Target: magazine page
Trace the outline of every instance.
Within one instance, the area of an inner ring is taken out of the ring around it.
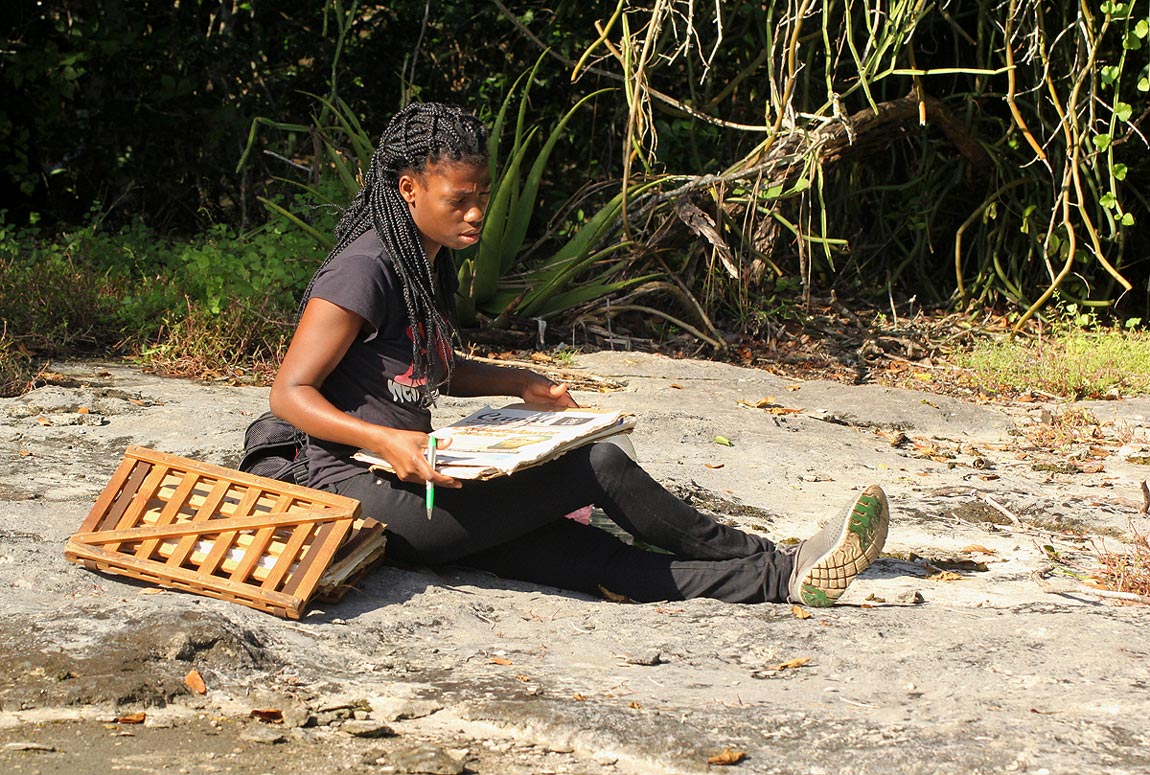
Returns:
[[[620,413],[578,408],[562,409],[531,408],[523,403],[500,408],[485,407],[450,425],[434,431],[436,438],[451,443],[437,453],[437,469],[449,476],[465,479],[484,479],[514,471],[555,457],[570,449],[619,432],[629,431],[633,425],[633,419]],[[355,455],[356,459],[390,471],[387,462],[368,452],[362,451]]]

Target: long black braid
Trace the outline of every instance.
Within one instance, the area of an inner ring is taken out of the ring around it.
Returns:
[[[413,376],[415,384],[422,384],[422,405],[429,406],[436,401],[440,388],[450,381],[454,365],[454,346],[458,337],[453,321],[453,262],[448,254],[435,261],[435,275],[406,202],[399,193],[398,182],[401,174],[422,174],[428,165],[446,161],[487,164],[487,129],[478,119],[455,106],[436,103],[413,103],[396,114],[385,129],[364,176],[363,185],[344,212],[334,231],[336,243],[319,270],[370,228],[375,230],[400,279],[403,297],[412,330],[413,346]],[[314,276],[303,298],[306,303],[314,283]]]

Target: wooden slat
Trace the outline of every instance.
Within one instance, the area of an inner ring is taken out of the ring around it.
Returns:
[[[244,556],[246,546],[250,544],[252,536],[240,534],[231,546],[226,546],[224,557],[216,566],[214,574],[207,574],[202,570],[206,565],[206,560],[210,551],[217,545],[216,541],[209,539],[198,541],[192,552],[188,555],[184,567],[194,570],[205,576],[226,577],[232,573]],[[160,543],[153,557],[156,562],[166,561],[176,549],[176,540],[169,539]],[[261,562],[251,573],[252,583],[262,583],[269,573],[269,567]],[[266,555],[274,558],[278,556],[274,547],[270,547]],[[199,547],[200,543],[207,543],[211,546],[205,552]],[[239,559],[231,558],[232,550],[240,555]]]
[[[178,516],[180,511],[191,494],[197,481],[191,474],[185,474],[157,517],[154,529],[173,523]],[[159,542],[159,536],[155,539],[142,541],[134,555],[140,558],[151,558]],[[137,524],[131,530],[136,533],[136,537],[144,537],[139,534],[140,528]],[[101,543],[90,538],[86,540],[96,543]]]
[[[250,576],[260,559],[266,552],[275,532],[274,528],[266,527],[258,531],[239,566],[231,573],[229,578],[234,581],[245,580]],[[282,512],[290,508],[295,498],[291,495],[284,493],[279,495],[273,508],[273,512]],[[311,528],[307,528],[309,533]]]
[[[278,589],[288,574],[298,563],[298,559],[308,543],[314,541],[316,530],[314,521],[311,527],[306,528],[301,525],[295,529],[283,548],[278,554],[275,562],[267,576],[262,582],[261,588],[267,590]],[[253,578],[255,574],[253,569]]]
[[[104,489],[81,526],[79,530],[88,531],[96,530],[105,517],[107,517],[109,508],[113,503],[125,490],[134,491],[135,486],[126,487],[125,483],[137,465],[137,461],[132,458],[126,457],[119,463],[108,484]],[[146,475],[146,471],[141,475],[140,480]],[[127,502],[126,498],[123,508],[126,508]],[[119,518],[117,513],[115,520]]]
[[[123,493],[123,497],[131,494],[131,498],[119,519],[115,524],[117,529],[131,526],[138,522],[145,510],[148,502],[162,481],[166,473],[166,467],[152,465],[144,479],[134,491],[130,493],[126,488]],[[116,551],[118,547],[114,545],[107,547],[111,551]],[[111,526],[110,519],[105,525]]]
[[[314,539],[305,552],[295,571],[282,587],[282,591],[287,594],[310,597],[351,525],[350,521],[326,522],[318,528]]]
[[[229,482],[224,479],[219,479],[215,483],[211,491],[197,510],[191,521],[196,522],[204,522],[210,520],[230,486]],[[170,568],[183,565],[195,545],[196,535],[182,537],[173,552],[164,565]]]
[[[78,546],[72,550],[79,558],[103,564],[102,570],[128,575],[163,584],[169,579],[182,582],[198,592],[206,592],[209,588],[204,586],[201,578],[197,572],[152,561],[138,559],[132,556],[113,553],[94,547]],[[213,583],[217,591],[226,593],[237,599],[248,601],[254,600],[251,587],[224,579],[216,578]],[[278,607],[300,609],[304,599],[279,592],[263,592],[260,597]]]
[[[217,564],[212,566],[215,574],[229,575],[238,566],[238,560],[227,557],[232,548],[244,554],[250,546],[253,536],[238,532],[230,545],[224,544],[221,552],[222,558]],[[202,570],[209,567],[207,560],[209,553],[218,546],[217,542],[209,538],[199,540],[187,559],[187,563]],[[269,545],[264,555],[276,558],[284,549],[287,543],[278,535]],[[177,542],[172,539],[164,539],[155,553],[167,559],[175,548]],[[252,577],[261,582],[266,578],[267,568],[260,564],[252,573]],[[207,543],[212,545],[206,552],[199,549],[199,543]],[[317,519],[313,514],[310,519]]]
[[[128,507],[133,503],[135,494],[152,469],[152,464],[145,461],[139,461],[135,465],[122,490],[117,494],[108,511],[99,522],[99,527],[111,528],[118,524]]]
[[[359,505],[355,499],[324,491],[309,488],[192,460],[196,471],[214,478],[223,478],[233,482],[266,490],[270,489],[277,493],[289,494],[303,501],[321,503],[342,511],[350,511]],[[142,447],[134,446],[128,448],[127,455],[141,456],[158,463],[169,465],[184,466],[189,463],[188,459]]]
[[[241,531],[251,531],[268,528],[272,529],[338,519],[351,520],[351,515],[316,514],[304,511],[250,515],[245,517],[216,519],[198,522],[181,522],[165,525],[145,525],[129,529],[86,533],[78,533],[73,536],[76,540],[92,544],[116,543],[125,541],[156,540],[193,535],[200,536]]]
[[[217,537],[215,544],[199,566],[201,572],[210,575],[216,575],[219,567],[238,536],[238,532],[232,531]],[[233,518],[245,519],[250,515],[251,510],[263,495],[262,488],[247,486],[244,494],[233,511]]]

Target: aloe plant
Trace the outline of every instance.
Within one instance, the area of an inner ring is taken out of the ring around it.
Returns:
[[[594,213],[555,253],[526,264],[522,253],[550,156],[574,113],[605,90],[594,92],[577,101],[549,132],[532,158],[541,130],[528,121],[528,100],[531,83],[543,58],[517,80],[502,103],[492,127],[488,144],[492,181],[492,193],[478,245],[455,254],[460,289],[456,300],[458,317],[463,325],[473,324],[481,312],[495,319],[497,327],[506,325],[512,315],[547,316],[627,288],[652,276],[620,279],[628,261],[612,257],[631,246],[626,240],[603,245],[620,220],[624,196],[620,193]],[[313,96],[323,107],[312,126],[259,119],[254,120],[241,166],[252,149],[259,127],[294,133],[313,133],[318,142],[320,169],[335,171],[344,200],[349,202],[361,186],[356,171],[368,165],[375,147],[353,111],[342,99]],[[261,197],[264,206],[313,238],[326,252],[334,239],[310,224],[286,206]],[[302,191],[311,202],[328,203],[320,187],[311,183],[281,179]],[[502,138],[513,108],[515,122],[506,159],[501,162]],[[646,189],[640,185],[627,192],[630,198]]]
[[[533,142],[541,132],[538,127],[528,126],[526,118],[531,84],[542,61],[541,56],[532,69],[516,80],[501,106],[491,131],[489,148],[492,170],[492,193],[478,246],[457,253],[461,298],[457,309],[464,324],[474,322],[476,313],[481,310],[505,322],[509,313],[539,314],[539,304],[532,304],[530,310],[525,307],[531,289],[508,279],[509,273],[518,264],[549,158],[571,117],[585,104],[607,89],[588,94],[573,105],[550,132],[532,161],[525,177],[521,180]],[[585,227],[557,253],[526,273],[528,280],[551,280],[549,268],[573,255],[583,261],[608,228],[603,218],[591,218],[596,227],[590,231]],[[500,169],[499,151],[507,116],[517,96],[518,104],[510,152]]]

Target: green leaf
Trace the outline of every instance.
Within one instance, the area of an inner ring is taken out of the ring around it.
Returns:
[[[1108,86],[1112,86],[1121,74],[1121,67],[1114,65],[1108,65],[1102,67],[1100,70],[1101,79],[1104,85]]]
[[[610,295],[649,280],[656,279],[660,275],[650,274],[613,282],[604,281],[608,276],[616,274],[630,263],[624,260],[618,262],[593,281],[580,283],[578,287],[564,293],[557,294],[548,300],[540,309],[538,315],[550,315],[562,312],[572,307]]]
[[[1137,23],[1134,29],[1133,34],[1140,39],[1145,39],[1150,33],[1150,21],[1143,19]]]
[[[1102,133],[1094,136],[1092,139],[1092,143],[1098,151],[1103,152],[1109,147],[1112,139],[1110,135],[1106,133]]]
[[[1119,121],[1128,122],[1132,115],[1133,109],[1130,104],[1118,101],[1120,102],[1115,102],[1114,109],[1115,114]]]
[[[713,442],[724,446],[733,447],[734,443],[723,435],[718,435],[714,438]]]
[[[504,231],[507,226],[509,216],[516,205],[518,190],[517,182],[521,165],[528,148],[527,142],[520,142],[517,151],[504,169],[500,177],[501,181],[489,204],[485,217],[475,263],[474,299],[477,304],[481,305],[494,294],[502,274],[503,262],[501,252]],[[534,135],[535,129],[528,134]]]
[[[334,241],[332,235],[324,234],[302,220],[297,216],[276,203],[264,197],[256,197],[265,207],[278,213],[289,221],[298,228],[308,234],[319,244],[326,250],[330,250]]]
[[[1117,208],[1118,204],[1118,200],[1112,192],[1106,192],[1099,200],[1100,204],[1107,209],[1113,210]]]
[[[1123,40],[1123,48],[1126,50],[1133,51],[1140,50],[1142,47],[1141,39],[1132,31],[1127,34]]]
[[[1126,164],[1121,163],[1117,163],[1113,165],[1112,171],[1116,180],[1122,181],[1126,179],[1128,169]]]
[[[488,143],[488,151],[492,189],[491,194],[493,198],[497,193],[496,187],[500,176],[497,166],[499,157],[499,150],[502,134],[507,112],[511,103],[512,98],[516,92],[521,81],[526,77],[526,73],[520,75],[512,85],[502,104],[494,122],[489,132]]]
[[[529,172],[519,199],[520,204],[512,214],[505,231],[502,246],[505,273],[522,248],[531,217],[534,211],[540,185],[550,156],[557,142],[570,119],[579,108],[595,97],[608,91],[604,89],[589,94],[577,102],[562,118],[554,128],[536,158]]]
[[[1134,225],[1135,221],[1134,216],[1128,212],[1123,214],[1120,220],[1121,225],[1126,226],[1130,226]]]

